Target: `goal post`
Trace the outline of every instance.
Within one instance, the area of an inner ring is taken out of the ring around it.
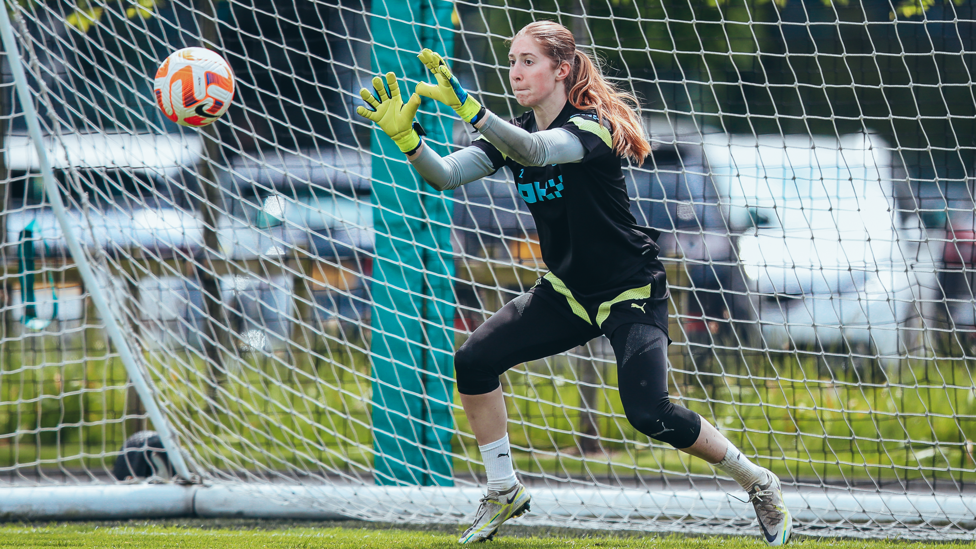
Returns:
[[[972,271],[976,248],[976,134],[968,37],[976,23],[971,2],[931,5],[927,10],[870,1],[839,3],[635,0],[608,2],[392,0],[10,2],[0,17],[5,54],[0,85],[0,262],[0,516],[29,519],[209,516],[459,522],[474,512],[483,491],[484,465],[454,387],[453,353],[484,321],[546,273],[537,230],[523,199],[504,170],[443,195],[426,186],[392,142],[354,111],[375,73],[393,71],[408,91],[429,78],[415,56],[423,46],[439,49],[465,88],[502,117],[522,114],[508,86],[506,39],[532,20],[551,19],[566,25],[614,83],[637,96],[653,151],[642,167],[626,166],[632,211],[639,222],[656,228],[670,286],[669,393],[675,402],[703,415],[750,458],[780,476],[799,534],[973,540],[976,517],[976,309]],[[524,524],[632,530],[754,534],[754,512],[723,473],[633,430],[618,399],[616,362],[605,338],[558,355],[519,365],[503,376],[513,460],[534,501]],[[202,44],[225,57],[233,68],[238,91],[228,112],[206,132],[177,126],[162,116],[152,96],[152,74],[172,51]],[[125,440],[144,430],[156,430],[176,475],[142,483],[111,476]],[[473,132],[449,111],[425,99],[417,117],[442,155],[470,143]]]

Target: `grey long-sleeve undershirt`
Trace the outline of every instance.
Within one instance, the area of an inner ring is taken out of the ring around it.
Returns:
[[[548,129],[532,133],[507,122],[488,111],[485,120],[479,131],[485,138],[501,152],[523,166],[543,166],[554,164],[578,163],[582,160],[586,152],[579,138],[568,131],[561,128]]]
[[[580,162],[585,154],[585,150],[578,137],[560,128],[530,133],[507,122],[489,112],[480,132],[484,138],[501,152],[523,166],[540,166]],[[439,191],[451,190],[491,174],[494,170],[486,153],[477,147],[467,147],[442,158],[428,146],[423,146],[417,156],[410,161],[420,175],[433,187]]]
[[[428,146],[424,145],[415,158],[409,160],[424,180],[438,191],[452,190],[472,181],[488,176],[495,171],[486,153],[477,147],[467,147],[442,158]]]

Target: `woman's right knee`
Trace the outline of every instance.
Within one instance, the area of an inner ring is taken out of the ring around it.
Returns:
[[[500,385],[499,377],[487,359],[487,353],[481,352],[473,345],[468,345],[467,341],[461,348],[456,351],[454,358],[457,386],[459,393],[467,395],[477,395],[489,393],[494,390]]]

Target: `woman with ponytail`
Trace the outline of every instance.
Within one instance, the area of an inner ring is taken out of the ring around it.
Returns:
[[[577,49],[571,31],[554,22],[537,21],[521,29],[509,43],[510,85],[518,103],[531,110],[509,122],[496,117],[463,89],[439,55],[427,49],[418,56],[436,78],[436,85],[421,83],[408,102],[403,103],[394,74],[386,74],[389,95],[380,77],[374,78],[375,97],[364,88],[360,94],[373,110],[361,106],[357,112],[375,122],[397,143],[418,172],[435,190],[448,190],[508,168],[535,221],[545,264],[550,269],[527,293],[512,300],[478,328],[455,354],[456,385],[486,466],[488,486],[472,524],[458,541],[466,543],[490,539],[504,521],[528,511],[531,497],[515,475],[507,433],[507,416],[499,375],[518,364],[563,352],[604,334],[609,339],[616,355],[620,397],[628,419],[639,432],[709,462],[739,482],[755,507],[763,537],[769,545],[784,545],[792,533],[792,520],[783,498],[779,479],[770,471],[754,464],[700,415],[670,402],[667,389],[668,291],[664,268],[658,257],[657,231],[638,225],[631,212],[622,166],[625,158],[640,166],[650,151],[634,98],[610,84],[587,55]],[[443,158],[425,145],[413,119],[422,95],[447,104],[482,134],[472,145]]]

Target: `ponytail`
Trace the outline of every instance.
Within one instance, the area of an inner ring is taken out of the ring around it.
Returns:
[[[557,66],[566,61],[572,68],[569,76],[565,81],[568,100],[576,108],[582,110],[595,110],[600,121],[609,120],[612,130],[612,149],[618,156],[628,157],[639,167],[650,152],[651,147],[645,136],[641,119],[637,114],[638,102],[633,95],[618,90],[612,83],[607,81],[589,56],[577,49],[572,33],[562,25],[551,21],[536,21],[521,29],[515,36],[528,35],[534,38],[543,48],[552,62]]]
[[[609,120],[612,127],[612,148],[618,156],[626,156],[639,166],[643,164],[645,158],[652,150],[645,136],[642,123],[636,112],[638,106],[636,98],[631,94],[619,91],[614,85],[606,80],[588,55],[577,49],[574,52],[573,68],[567,82],[568,101],[576,108],[582,110],[595,110],[601,122],[605,119]]]

